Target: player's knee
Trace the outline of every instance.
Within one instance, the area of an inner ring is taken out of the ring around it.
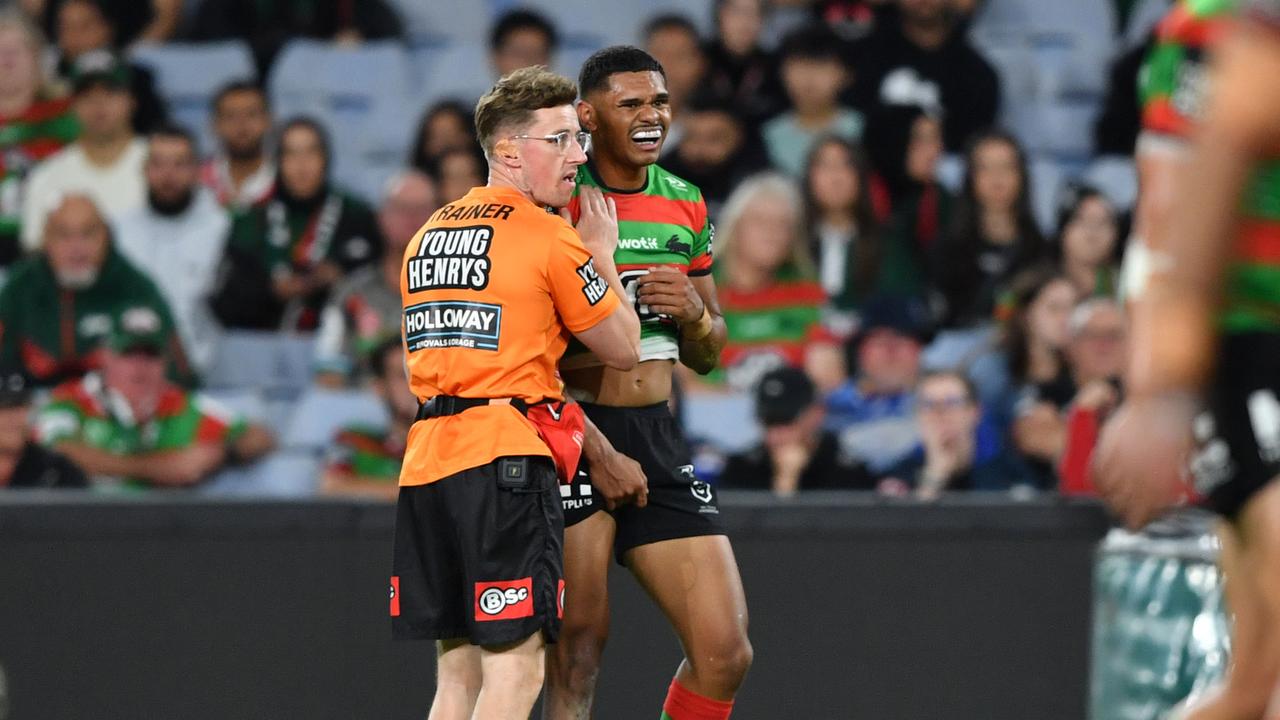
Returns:
[[[745,632],[728,634],[699,648],[689,660],[696,676],[703,682],[721,689],[725,692],[733,692],[741,685],[753,661],[754,651]]]

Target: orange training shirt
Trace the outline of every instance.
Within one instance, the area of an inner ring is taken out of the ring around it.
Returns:
[[[555,368],[566,347],[569,334],[588,330],[611,314],[620,301],[595,270],[591,257],[573,226],[510,188],[480,187],[437,211],[408,245],[400,284],[404,309],[403,331],[411,390],[421,402],[436,395],[482,398],[563,399]],[[424,485],[504,456],[551,455],[532,424],[510,405],[474,407],[460,414],[415,422],[410,429],[400,480],[401,486]]]

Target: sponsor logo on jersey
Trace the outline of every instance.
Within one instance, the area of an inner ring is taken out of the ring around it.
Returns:
[[[594,259],[590,259],[575,270],[584,283],[581,290],[591,306],[598,304],[607,294],[608,286],[606,282],[598,273],[594,267]]]
[[[495,351],[499,348],[502,307],[494,304],[453,301],[434,301],[407,307],[404,312],[404,333],[409,353],[428,348],[457,347]]]
[[[400,616],[399,586],[400,576],[391,576],[389,588],[390,606],[390,616],[395,617]]]
[[[692,254],[692,244],[680,242],[679,236],[673,234],[666,243],[665,248],[670,252],[686,256]]]
[[[415,255],[408,260],[406,267],[408,291],[412,293],[436,289],[458,289],[481,290],[488,286],[491,267],[491,261],[488,255],[493,235],[492,227],[484,225],[455,228],[439,228],[429,229],[424,232]]]
[[[639,237],[637,238],[619,238],[618,245],[618,249],[623,250],[659,250],[659,239],[656,237]]]
[[[507,581],[479,582],[475,584],[475,620],[480,621],[488,621],[505,620],[532,617],[534,613],[531,576],[519,580]]]

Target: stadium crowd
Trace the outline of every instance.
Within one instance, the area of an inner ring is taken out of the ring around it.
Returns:
[[[681,372],[676,410],[693,439],[698,477],[725,487],[768,490],[859,489],[929,498],[954,490],[1089,493],[1088,464],[1099,425],[1118,402],[1127,328],[1115,295],[1134,182],[1095,169],[1126,165],[1138,127],[1136,78],[1154,3],[1108,0],[1117,21],[1101,38],[1114,64],[1081,124],[1093,147],[1044,159],[1055,138],[1030,137],[1007,91],[1017,86],[978,30],[1007,0],[716,0],[709,19],[662,12],[635,29],[634,41],[664,64],[674,117],[660,164],[702,189],[715,227],[715,275],[730,337],[718,369],[705,377]],[[401,377],[399,262],[412,235],[436,209],[486,181],[470,115],[476,96],[432,97],[397,112],[420,121],[411,135],[386,141],[405,150],[372,181],[349,186],[334,172],[345,149],[361,141],[319,115],[281,115],[272,78],[297,37],[348,47],[411,41],[395,6],[377,0],[322,2],[27,0],[0,15],[0,267],[0,486],[197,487],[211,493],[329,493],[394,498],[404,438],[417,406]],[[187,99],[163,93],[164,68],[142,62],[155,44],[230,40],[251,52],[250,75],[226,78],[191,123]],[[553,18],[525,8],[498,16],[489,33],[490,80],[533,63],[551,65],[566,40]]]

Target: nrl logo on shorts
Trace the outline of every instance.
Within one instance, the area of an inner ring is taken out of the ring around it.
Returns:
[[[684,465],[676,469],[677,473],[690,484],[690,491],[694,498],[704,505],[711,503],[713,499],[713,495],[711,486],[705,482],[696,479],[693,465]]]

